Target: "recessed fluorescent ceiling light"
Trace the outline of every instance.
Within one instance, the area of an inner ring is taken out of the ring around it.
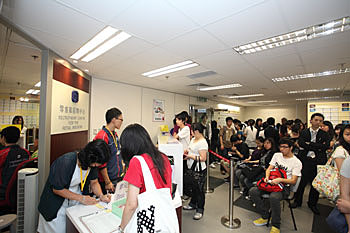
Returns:
[[[34,95],[36,95],[40,93],[40,90],[35,90],[31,93]]]
[[[218,104],[218,108],[221,109],[226,109],[230,111],[235,111],[239,112],[240,111],[240,107],[230,105],[224,104]]]
[[[35,90],[34,89],[30,89],[25,93],[28,94],[32,94]]]
[[[293,94],[306,93],[319,92],[334,91],[340,90],[340,88],[325,88],[321,89],[314,89],[304,90],[300,90],[288,91],[287,94]]]
[[[41,82],[40,81],[34,85],[36,86],[34,87],[40,87],[41,86]]]
[[[265,101],[249,101],[245,103],[274,103],[278,101],[276,100],[267,100]]]
[[[190,60],[188,60],[183,62],[182,62],[171,65],[161,68],[144,73],[141,75],[148,77],[154,77],[169,73],[185,69],[197,66],[200,64],[194,62]]]
[[[112,48],[126,40],[132,36],[125,32],[120,32],[115,36],[104,43],[96,49],[83,58],[82,61],[87,62],[91,61],[92,60],[101,55]]]
[[[264,94],[251,94],[247,95],[242,95],[238,96],[230,95],[219,95],[217,96],[227,98],[234,99],[244,98],[255,97],[264,96]]]
[[[118,29],[116,29],[110,26],[108,26],[105,28],[84,45],[69,58],[73,59],[78,60],[98,46],[117,32],[118,32]]]
[[[336,20],[321,24],[312,26],[302,29],[288,33],[269,38],[238,46],[233,48],[237,53],[241,54],[248,54],[257,52],[269,49],[283,46],[291,44],[324,36],[339,32],[342,32],[350,28],[350,18],[349,16],[342,18]]]
[[[278,82],[295,80],[309,78],[322,77],[332,75],[341,74],[350,72],[350,68],[344,68],[346,69],[335,70],[323,71],[325,72],[311,73],[305,74],[293,75],[284,77],[274,78],[271,80],[274,82]]]
[[[242,85],[238,83],[234,84],[230,84],[217,86],[207,87],[198,87],[197,90],[202,91],[208,91],[221,89],[234,88],[238,87],[242,87]]]
[[[295,99],[298,101],[311,100],[315,100],[328,99],[332,99],[341,98],[338,96],[331,96],[327,97],[315,97],[305,98],[301,98]]]

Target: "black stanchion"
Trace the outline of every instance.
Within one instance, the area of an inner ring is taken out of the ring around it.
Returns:
[[[240,227],[241,226],[241,222],[240,219],[236,218],[234,220],[233,215],[233,211],[234,191],[234,161],[232,157],[230,160],[230,181],[229,200],[229,216],[223,216],[221,219],[221,223],[226,227],[232,229],[236,229]]]

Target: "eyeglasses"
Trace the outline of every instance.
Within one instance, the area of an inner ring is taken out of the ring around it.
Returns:
[[[289,146],[279,146],[279,148],[289,148]]]

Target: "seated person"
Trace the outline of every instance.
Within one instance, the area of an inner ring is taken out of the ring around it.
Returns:
[[[14,172],[19,164],[24,161],[29,159],[30,153],[16,144],[20,137],[20,131],[17,127],[13,126],[9,126],[2,130],[0,134],[1,140],[4,144],[5,147],[0,151],[0,178],[1,176],[0,183],[0,201],[5,199],[6,188]]]
[[[289,196],[289,185],[293,185],[297,183],[298,178],[301,174],[302,164],[298,158],[292,153],[293,145],[294,144],[291,140],[287,139],[281,139],[279,148],[282,153],[275,153],[266,172],[265,177],[265,182],[269,182],[270,171],[275,168],[280,168],[285,170],[288,178],[277,178],[270,181],[273,184],[277,185],[281,183],[286,184],[282,192],[265,192],[258,189],[258,187],[254,187],[249,190],[249,193],[253,202],[256,204],[257,209],[262,217],[254,221],[255,226],[261,226],[266,225],[268,220],[269,214],[269,208],[265,204],[262,197],[263,194],[270,194],[269,200],[272,219],[271,221],[272,227],[270,233],[280,233],[281,215],[281,210],[280,201]]]
[[[50,168],[50,172],[42,193],[40,199],[38,208],[39,212],[39,220],[37,232],[42,233],[50,232],[61,233],[66,232],[66,208],[76,205],[80,203],[86,205],[94,205],[99,202],[96,198],[89,196],[90,190],[98,197],[100,201],[109,203],[110,199],[110,194],[103,195],[98,179],[98,167],[109,160],[111,153],[107,143],[101,139],[97,139],[87,144],[84,149],[78,152],[69,152],[57,158],[52,164]]]
[[[238,158],[238,160],[242,160],[250,158],[249,157],[249,148],[247,144],[240,139],[239,139],[238,135],[232,135],[230,139],[232,145],[231,152],[230,150],[229,155],[232,157]],[[225,171],[229,173],[229,166],[222,162],[221,164]],[[239,179],[235,178],[235,186],[238,187],[238,180]],[[229,177],[225,178],[226,183],[227,182],[229,181]]]

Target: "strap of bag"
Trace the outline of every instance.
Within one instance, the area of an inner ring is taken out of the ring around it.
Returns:
[[[195,158],[193,164],[192,162],[191,170],[194,171],[196,170],[197,161]]]
[[[148,166],[146,162],[142,156],[133,156],[136,157],[140,162],[140,164],[142,169],[142,173],[144,178],[146,191],[152,190],[156,189],[152,175]]]
[[[197,156],[198,161],[199,165],[199,172],[202,172],[202,168],[200,158],[200,156]]]

